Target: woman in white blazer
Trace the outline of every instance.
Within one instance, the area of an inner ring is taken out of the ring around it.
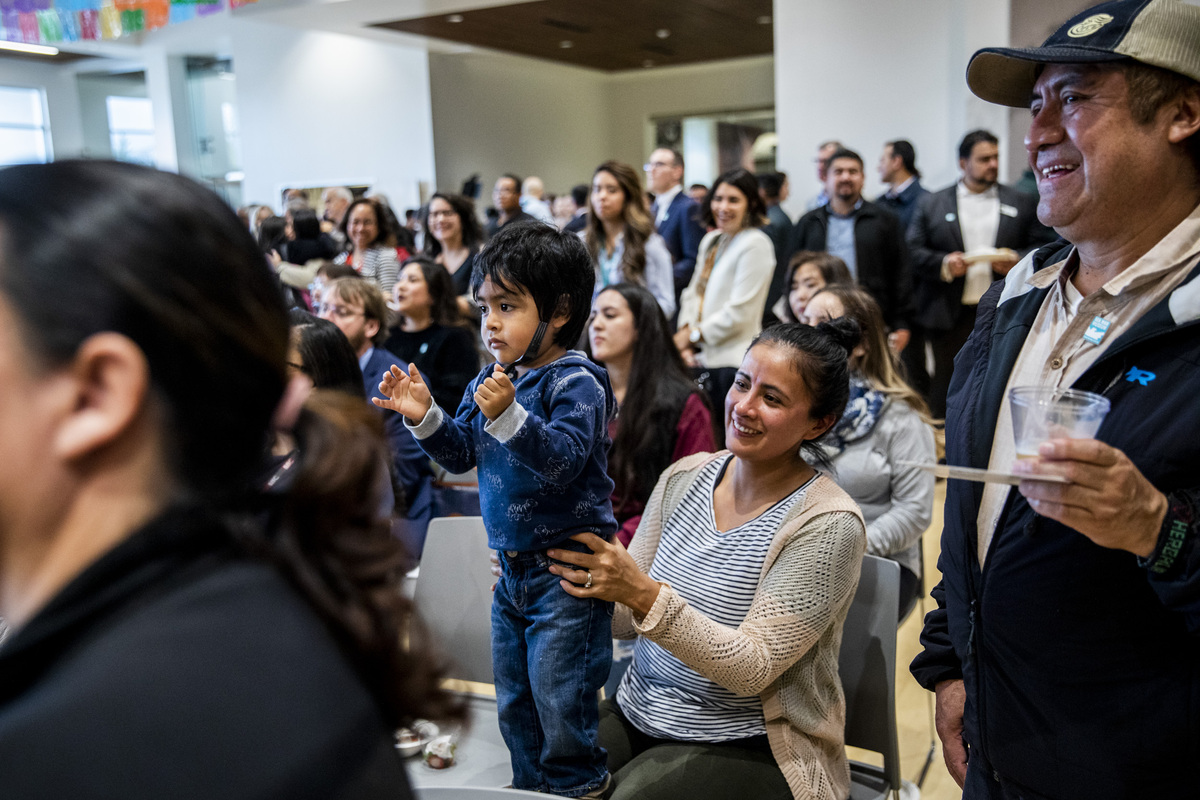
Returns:
[[[757,227],[765,223],[765,206],[759,194],[756,177],[747,170],[739,168],[722,174],[715,182],[702,207],[705,224],[716,227],[701,240],[694,274],[680,301],[679,327],[674,343],[710,394],[714,409],[723,409],[726,395],[746,351],[760,330],[766,298],[775,265],[774,248],[770,238]]]

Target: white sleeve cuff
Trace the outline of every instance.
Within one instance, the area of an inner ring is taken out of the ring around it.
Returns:
[[[498,440],[501,444],[505,443],[518,433],[524,424],[528,416],[527,410],[518,402],[514,400],[495,420],[489,421],[484,425],[484,431]]]
[[[404,419],[404,424],[417,440],[422,440],[434,434],[442,424],[444,420],[444,414],[435,401],[431,401],[431,406],[419,423],[415,425],[410,424],[407,418]]]
[[[942,260],[940,274],[942,281],[949,283],[953,282],[954,277],[950,270],[949,263],[950,254],[947,254]]]

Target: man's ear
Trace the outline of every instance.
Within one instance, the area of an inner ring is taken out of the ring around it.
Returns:
[[[1181,94],[1179,98],[1170,106],[1174,109],[1168,133],[1169,141],[1173,144],[1179,144],[1200,132],[1200,87],[1194,86]]]
[[[76,460],[90,455],[115,441],[131,428],[144,409],[150,384],[149,366],[141,349],[124,335],[109,332],[90,336],[78,349],[64,377],[69,383],[65,391],[72,392],[71,405],[56,428],[51,445],[56,455],[66,460]]]
[[[373,340],[381,328],[381,324],[379,320],[369,319],[364,319],[364,328],[367,340]]]

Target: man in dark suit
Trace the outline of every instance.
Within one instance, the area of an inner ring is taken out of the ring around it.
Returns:
[[[764,327],[779,320],[773,312],[773,308],[784,293],[783,285],[788,267],[786,259],[788,244],[794,223],[780,205],[789,197],[789,187],[787,175],[782,172],[766,172],[758,175],[759,192],[767,208],[768,224],[761,228],[771,239],[775,247],[776,263],[764,309],[763,322]]]
[[[699,206],[683,189],[684,160],[680,152],[667,148],[660,148],[653,151],[645,168],[648,174],[649,187],[655,198],[651,211],[658,233],[663,237],[672,256],[676,301],[689,283],[693,273],[699,244],[705,232],[699,220]]]
[[[944,417],[953,360],[974,327],[976,306],[991,282],[1003,278],[1024,254],[1057,238],[1053,232],[1039,223],[1036,214],[1037,198],[998,183],[998,139],[985,129],[968,132],[959,147],[960,182],[925,197],[919,202],[907,235],[915,279],[916,337],[923,353],[925,339],[930,342],[934,358],[934,372],[929,381],[929,401],[935,417]],[[909,359],[910,373],[915,369]]]
[[[883,150],[878,167],[880,177],[889,187],[887,191],[877,199],[876,203],[895,214],[900,219],[903,230],[907,230],[919,199],[929,193],[920,183],[920,173],[915,164],[915,149],[909,141],[901,139],[886,143]]]
[[[787,258],[801,250],[826,251],[843,259],[857,282],[879,302],[887,326],[892,332],[890,339],[895,350],[903,350],[909,339],[909,321],[912,309],[911,284],[904,234],[897,216],[862,198],[864,175],[862,158],[854,151],[842,149],[832,154],[826,169],[826,191],[830,198],[827,204],[805,214],[794,225]]]

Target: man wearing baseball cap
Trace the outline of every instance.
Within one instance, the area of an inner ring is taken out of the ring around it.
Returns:
[[[1200,798],[1200,360],[1200,0],[1121,0],[1098,5],[1069,20],[1038,49],[981,49],[967,67],[967,85],[983,100],[1031,110],[1026,149],[1041,192],[1037,216],[1065,240],[1031,253],[983,296],[972,335],[958,356],[950,390],[946,437],[948,463],[1024,475],[1019,486],[949,480],[940,563],[942,575],[911,672],[937,696],[937,726],[948,768],[968,798]],[[1094,440],[1051,439],[1032,457],[1016,462],[1008,389],[1028,385],[1081,389],[1106,396],[1112,407]],[[1069,483],[1050,483],[1031,476],[1061,476]]]

